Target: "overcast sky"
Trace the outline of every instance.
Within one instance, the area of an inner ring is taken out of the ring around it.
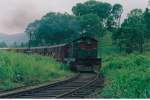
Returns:
[[[87,0],[0,0],[0,33],[13,34],[23,32],[28,23],[40,18],[48,12],[67,12],[71,13],[71,9],[76,3],[80,2],[84,2]],[[125,17],[130,10],[136,8],[140,8],[145,9],[147,6],[148,0],[98,0],[101,1],[105,1],[111,3],[111,4],[118,3],[122,4],[124,7],[124,12],[123,17]]]

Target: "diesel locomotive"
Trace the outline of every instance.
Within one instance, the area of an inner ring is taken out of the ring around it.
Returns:
[[[83,36],[85,37],[81,37],[71,42],[68,47],[70,47],[67,50],[68,53],[64,60],[69,63],[72,70],[81,71],[98,71],[100,67],[101,63],[101,59],[97,57],[98,49],[98,42],[95,38],[87,37]]]
[[[68,64],[73,71],[93,71],[95,72],[100,70],[101,64],[101,58],[98,58],[98,43],[97,39],[91,37],[83,36],[79,38],[78,38],[69,43],[56,45],[50,46],[35,47],[27,48],[12,48],[2,49],[5,50],[10,51],[14,51],[22,53],[28,53],[37,54],[45,56],[50,56],[56,59],[57,60],[65,63]]]

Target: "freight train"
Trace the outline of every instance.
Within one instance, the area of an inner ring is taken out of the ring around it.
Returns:
[[[38,54],[45,56],[50,56],[54,58],[59,61],[61,61],[68,64],[72,70],[77,71],[96,71],[98,72],[101,66],[101,58],[99,58],[97,57],[98,49],[98,41],[94,38],[85,36],[79,37],[81,38],[76,39],[69,43],[56,45],[50,46],[35,47],[27,48],[8,48],[3,50],[12,51],[23,53],[27,53]]]

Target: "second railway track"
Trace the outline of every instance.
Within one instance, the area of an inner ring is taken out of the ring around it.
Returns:
[[[78,77],[62,82],[51,85],[49,85],[35,89],[33,89],[26,91],[21,92],[13,94],[14,93],[6,95],[5,95],[1,97],[0,98],[85,98],[95,91],[97,89],[99,89],[103,87],[103,82],[104,82],[103,78],[99,75],[90,73],[80,73],[78,76]]]

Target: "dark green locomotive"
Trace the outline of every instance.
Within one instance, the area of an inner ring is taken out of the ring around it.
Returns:
[[[97,72],[100,67],[100,62],[101,62],[99,58],[97,57],[98,51],[98,42],[95,38],[89,37],[83,36],[85,37],[81,37],[73,41],[68,45],[68,49],[67,49],[68,51],[67,60],[70,65],[72,70],[81,71],[96,71],[97,69]]]

